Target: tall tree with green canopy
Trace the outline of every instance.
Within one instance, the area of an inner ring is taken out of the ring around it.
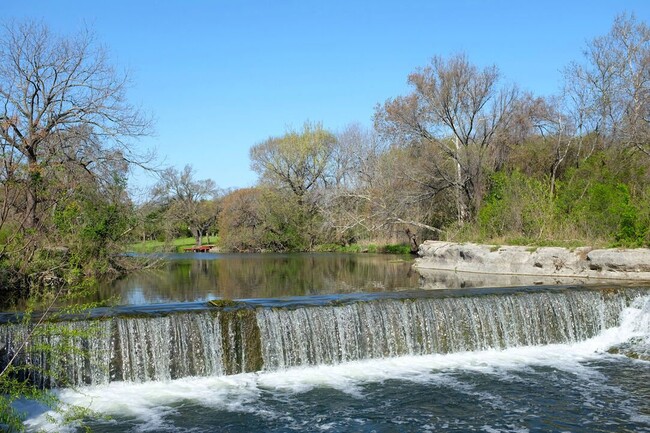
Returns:
[[[331,157],[336,139],[334,135],[323,128],[322,124],[306,122],[301,131],[291,130],[281,137],[272,137],[252,147],[250,151],[251,167],[260,177],[262,181],[279,188],[291,191],[302,204],[306,203],[308,193],[327,183],[331,174]]]
[[[319,234],[318,211],[319,195],[333,180],[334,171],[333,154],[336,142],[336,136],[324,129],[322,124],[306,122],[300,131],[290,130],[281,137],[272,137],[252,147],[250,151],[251,168],[259,174],[261,182],[267,186],[276,190],[278,194],[273,194],[273,209],[278,210],[291,203],[295,203],[285,209],[291,209],[287,219],[274,213],[277,224],[284,231],[296,234],[290,244],[299,249],[312,248]]]

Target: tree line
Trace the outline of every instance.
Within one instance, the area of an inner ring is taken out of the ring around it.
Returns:
[[[469,240],[498,243],[641,246],[650,244],[649,172],[650,152],[650,28],[629,14],[616,17],[609,32],[586,43],[583,57],[565,66],[563,87],[554,95],[539,96],[506,81],[496,65],[478,66],[462,53],[446,57],[436,56],[408,76],[409,92],[376,105],[371,129],[353,123],[339,131],[328,130],[321,122],[309,122],[251,146],[249,163],[259,178],[255,187],[223,191],[211,179],[197,179],[192,167],[158,169],[159,179],[145,202],[134,202],[126,185],[133,165],[153,169],[154,155],[137,147],[137,139],[152,132],[151,118],[126,100],[129,77],[112,66],[107,53],[88,30],[66,37],[52,33],[43,23],[7,23],[0,37],[0,277],[2,287],[60,287],[123,272],[128,265],[119,254],[129,242],[192,235],[200,245],[206,235],[217,235],[222,249],[236,251],[306,251],[378,243],[403,243],[415,249],[423,239]]]
[[[554,95],[538,96],[504,80],[497,66],[477,67],[463,53],[444,58],[437,56],[407,77],[411,93],[391,98],[375,108],[373,128],[367,130],[355,123],[339,131],[330,131],[316,121],[254,145],[250,151],[251,168],[259,175],[256,187],[223,192],[214,199],[214,227],[224,248],[236,251],[273,250],[313,250],[374,241],[401,242],[415,247],[424,239],[470,240],[483,242],[533,244],[647,246],[650,242],[649,174],[650,152],[650,28],[632,15],[619,15],[608,33],[586,44],[583,57],[564,67],[562,88]]]

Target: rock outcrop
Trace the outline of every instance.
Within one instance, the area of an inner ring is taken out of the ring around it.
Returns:
[[[534,248],[518,246],[498,246],[467,243],[455,243],[440,241],[425,241],[420,247],[418,252],[420,256],[413,265],[419,270],[429,269],[487,274],[589,279],[650,281],[650,249],[595,249],[584,247],[572,250],[558,247],[546,247]]]

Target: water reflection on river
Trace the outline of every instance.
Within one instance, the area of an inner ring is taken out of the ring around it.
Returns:
[[[412,257],[400,255],[316,253],[304,254],[227,254],[186,253],[167,255],[159,268],[134,273],[122,279],[102,285],[99,290],[99,301],[117,297],[120,304],[139,304],[173,302],[188,302],[219,298],[243,299],[248,298],[270,298],[326,294],[386,291],[419,288],[419,274],[411,269]]]

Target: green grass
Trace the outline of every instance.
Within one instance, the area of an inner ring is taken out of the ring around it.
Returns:
[[[380,252],[390,254],[410,254],[411,252],[411,248],[409,245],[399,244],[391,244],[389,245],[384,245],[381,249],[380,247]]]
[[[313,251],[322,252],[359,253],[409,254],[411,253],[409,245],[399,244],[385,244],[381,245],[373,244],[354,244],[346,246],[335,244],[323,244],[315,247]],[[153,240],[133,243],[127,246],[127,251],[139,253],[168,252],[182,252],[184,248],[195,246],[195,241],[193,237],[187,237],[185,238],[178,238],[168,242],[164,242]],[[206,237],[203,244],[213,244],[217,242],[217,238],[211,236],[210,240]]]
[[[344,246],[336,244],[323,244],[317,245],[314,249],[314,251],[319,252],[330,252],[351,253],[358,253],[362,252],[362,248],[359,244],[355,244]]]
[[[178,238],[168,242],[163,242],[155,240],[134,243],[127,246],[128,251],[140,253],[165,252],[178,252],[183,251],[183,248],[191,247],[195,245],[195,239],[192,237],[186,237],[184,238]],[[204,243],[208,243],[206,238]]]

